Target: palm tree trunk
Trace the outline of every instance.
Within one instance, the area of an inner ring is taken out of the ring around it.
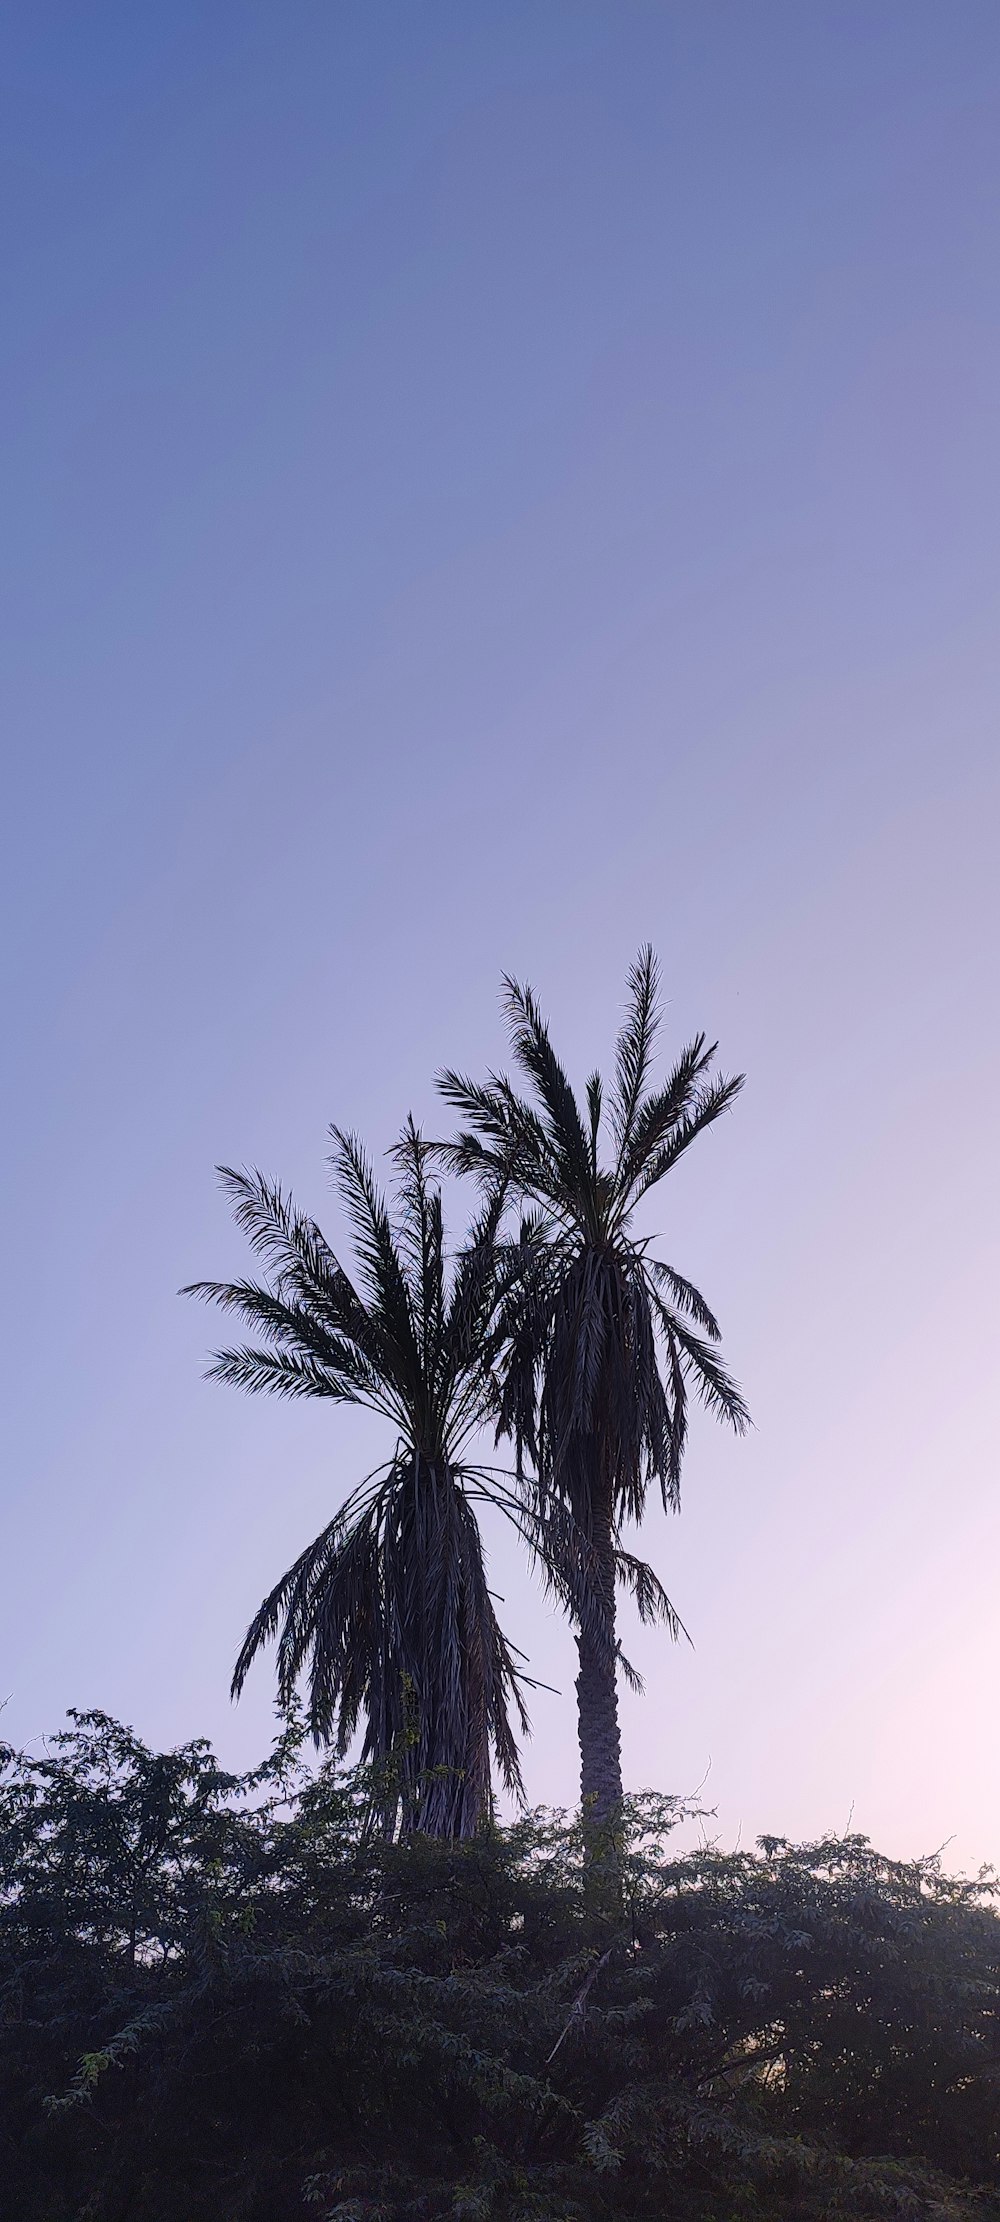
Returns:
[[[469,1537],[461,1525],[462,1499],[452,1470],[417,1453],[413,1458],[409,1488],[404,1497],[405,1560],[398,1586],[410,1609],[402,1630],[414,1716],[402,1741],[404,1795],[403,1832],[449,1841],[466,1841],[479,1833],[489,1815],[491,1786],[488,1716],[482,1685],[482,1646],[475,1620],[475,1601],[470,1592]]]
[[[595,1584],[603,1625],[600,1629],[580,1627],[577,1638],[580,1665],[576,1682],[581,1763],[581,1801],[586,1822],[602,1826],[612,1819],[623,1799],[615,1642],[616,1608],[611,1489],[603,1483],[589,1492],[588,1525],[593,1552]]]

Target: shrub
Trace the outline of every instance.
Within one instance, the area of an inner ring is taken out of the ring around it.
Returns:
[[[748,2222],[753,2218],[1000,2216],[1000,1929],[990,1880],[953,1881],[933,1862],[894,1864],[857,1837],[800,1848],[766,1839],[752,1852],[674,1852],[675,1802],[650,1796],[630,1803],[620,1906],[590,1888],[577,1828],[563,1817],[537,1814],[459,1846],[386,1840],[374,1827],[370,1781],[328,1765],[308,1771],[293,1722],[263,1767],[240,1779],[224,1773],[203,1741],[161,1756],[104,1714],[77,1714],[40,1760],[6,1751],[0,1791],[0,2202],[11,2222],[351,2222],[661,2222]]]

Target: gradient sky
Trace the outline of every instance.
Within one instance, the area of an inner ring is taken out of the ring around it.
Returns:
[[[105,1706],[161,1742],[207,1730],[233,1763],[259,1756],[270,1728],[270,1672],[231,1711],[227,1675],[249,1612],[371,1456],[367,1429],[337,1412],[247,1401],[200,1378],[214,1323],[176,1288],[245,1263],[211,1170],[217,1159],[260,1163],[338,1232],[323,1165],[327,1121],[357,1125],[381,1153],[408,1107],[434,1123],[433,1070],[500,1060],[499,973],[530,977],[577,1077],[610,1054],[629,959],[649,936],[663,961],[668,1049],[704,1026],[748,1081],[743,1101],[660,1193],[649,1226],[716,1305],[757,1426],[744,1443],[696,1425],[679,1521],[651,1517],[645,1539],[696,1645],[634,1638],[649,1694],[623,1700],[629,1781],[704,1792],[724,1840],[856,1826],[898,1854],[948,1845],[951,1863],[1000,1857],[997,1038],[1000,629],[1000,13],[995,0],[405,0],[23,3],[6,9],[2,36],[4,961],[5,1492],[0,1677],[6,1734],[38,1738],[70,1704]],[[502,1540],[497,1575],[511,1628],[562,1696],[538,1695],[526,1776],[532,1797],[571,1802],[577,1785],[571,1641]]]

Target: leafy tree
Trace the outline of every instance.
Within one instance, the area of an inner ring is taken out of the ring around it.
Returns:
[[[442,1092],[466,1124],[444,1153],[453,1170],[474,1175],[494,1199],[510,1191],[522,1201],[521,1268],[508,1310],[499,1428],[516,1438],[520,1471],[530,1458],[536,1515],[562,1500],[585,1539],[599,1616],[578,1627],[578,1695],[582,1798],[594,1821],[605,1822],[622,1798],[615,1641],[616,1582],[629,1582],[645,1618],[661,1617],[676,1635],[678,1617],[654,1575],[622,1549],[622,1523],[642,1520],[650,1484],[658,1483],[665,1508],[678,1505],[690,1386],[718,1416],[742,1431],[749,1417],[740,1391],[719,1358],[720,1327],[701,1293],[671,1265],[655,1258],[634,1225],[637,1206],[735,1100],[743,1079],[713,1076],[715,1049],[700,1034],[684,1051],[661,1088],[648,1086],[659,1013],[656,962],[648,946],[631,969],[627,1014],[618,1039],[610,1101],[611,1154],[600,1155],[604,1093],[599,1072],[587,1080],[585,1109],[576,1099],[530,987],[504,982],[513,1061],[529,1087],[526,1100],[504,1075],[491,1074],[482,1085],[449,1070],[439,1078]]]
[[[510,1712],[525,1730],[524,1671],[498,1623],[487,1579],[477,1508],[486,1501],[500,1507],[543,1562],[550,1582],[566,1590],[557,1562],[558,1524],[523,1503],[499,1474],[471,1461],[470,1445],[496,1400],[491,1369],[497,1343],[495,1253],[498,1199],[489,1200],[453,1270],[446,1260],[440,1191],[427,1180],[427,1148],[410,1120],[395,1151],[398,1181],[395,1225],[357,1139],[333,1128],[333,1168],[354,1234],[358,1273],[353,1281],[316,1225],[260,1174],[220,1169],[239,1223],[269,1270],[265,1282],[200,1282],[187,1292],[211,1299],[251,1323],[264,1341],[217,1352],[210,1374],[247,1390],[330,1399],[371,1409],[390,1424],[396,1444],[387,1462],[363,1481],[267,1596],[250,1625],[236,1665],[232,1690],[238,1695],[256,1653],[278,1635],[278,1698],[287,1706],[303,1671],[308,1673],[310,1728],[342,1755],[363,1721],[363,1756],[378,1767],[386,1824],[453,1839],[473,1835],[491,1810],[490,1744],[506,1788],[521,1791],[518,1751]]]
[[[580,1829],[543,1813],[457,1843],[374,1830],[368,1775],[302,1766],[294,1722],[264,1765],[243,1779],[226,1775],[202,1741],[162,1756],[102,1714],[82,1714],[37,1755],[0,1754],[0,2216],[8,2222],[428,2222],[875,2222],[996,2222],[1000,2211],[1000,1929],[992,1880],[954,1881],[933,1862],[889,1862],[858,1837],[798,1848],[771,1838],[751,1852],[676,1852],[677,1804],[651,1796],[625,1801],[621,1907],[612,1921],[594,1913]]]

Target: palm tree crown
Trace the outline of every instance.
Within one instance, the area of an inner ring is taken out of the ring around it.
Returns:
[[[446,1261],[440,1192],[427,1179],[427,1146],[410,1120],[397,1147],[398,1205],[394,1224],[356,1138],[332,1128],[334,1173],[352,1228],[358,1268],[352,1280],[316,1225],[259,1174],[220,1169],[240,1224],[269,1269],[265,1281],[199,1282],[189,1289],[247,1320],[263,1340],[216,1353],[209,1373],[244,1389],[323,1398],[368,1408],[390,1423],[396,1443],[385,1465],[363,1480],[263,1602],[248,1630],[232,1681],[238,1695],[256,1653],[278,1635],[278,1694],[286,1703],[305,1670],[313,1734],[343,1753],[363,1720],[365,1755],[383,1770],[389,1823],[445,1837],[470,1836],[491,1810],[490,1746],[507,1789],[521,1790],[512,1713],[526,1730],[522,1669],[496,1618],[487,1580],[477,1506],[487,1499],[502,1507],[534,1550],[541,1549],[541,1522],[499,1476],[469,1461],[472,1440],[497,1404],[492,1369],[498,1335],[495,1239],[500,1199],[490,1198],[453,1267]]]
[[[517,1444],[519,1471],[529,1462],[536,1508],[560,1497],[586,1539],[605,1632],[579,1627],[579,1695],[583,1799],[601,1819],[621,1800],[621,1781],[614,1642],[616,1576],[632,1580],[642,1609],[678,1624],[658,1584],[621,1550],[621,1523],[641,1520],[650,1486],[657,1483],[665,1506],[677,1507],[691,1391],[739,1431],[749,1422],[742,1395],[720,1359],[718,1324],[700,1291],[671,1266],[655,1257],[633,1224],[637,1206],[735,1099],[743,1080],[713,1075],[715,1046],[696,1036],[659,1089],[648,1087],[659,1016],[657,966],[647,947],[630,970],[628,1010],[617,1042],[609,1103],[610,1153],[600,1155],[605,1096],[599,1072],[587,1080],[585,1108],[578,1103],[532,992],[510,978],[503,983],[513,1059],[528,1085],[527,1099],[499,1073],[479,1084],[448,1070],[438,1084],[464,1123],[444,1155],[452,1169],[476,1176],[494,1202],[511,1193],[521,1201],[520,1271],[508,1289],[498,1422]]]

